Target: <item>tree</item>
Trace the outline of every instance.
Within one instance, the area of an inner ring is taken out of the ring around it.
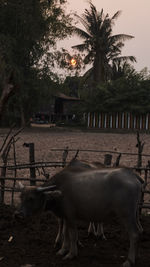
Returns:
[[[119,59],[113,61],[112,64],[112,69],[111,80],[116,80],[123,77],[127,77],[131,71],[134,72],[134,69],[130,67],[132,66],[129,64],[127,59],[123,60],[121,57],[121,59],[117,58]]]
[[[132,57],[121,57],[121,51],[124,45],[124,40],[129,40],[134,37],[130,35],[122,34],[112,35],[112,28],[116,19],[118,18],[121,13],[120,11],[117,12],[110,18],[108,14],[104,15],[103,8],[99,13],[95,7],[90,1],[90,10],[85,9],[84,15],[80,16],[76,15],[80,21],[83,25],[87,31],[85,31],[77,27],[74,28],[74,32],[85,41],[81,44],[76,45],[72,47],[82,52],[86,52],[84,59],[84,64],[92,64],[92,68],[88,72],[88,74],[93,75],[94,82],[98,84],[98,83],[106,81],[111,78],[112,70],[112,62],[115,62],[117,60],[123,61],[128,60],[135,61],[135,57],[131,56]]]
[[[81,92],[81,99],[84,99],[82,107],[81,107],[83,112],[131,112],[134,114],[142,114],[149,113],[150,107],[150,77],[148,69],[144,69],[138,72],[131,66],[129,64],[125,70],[124,75],[121,75],[120,77],[110,81],[96,85],[97,86],[93,87],[94,92],[86,90],[88,88],[84,88]]]
[[[20,109],[20,114],[22,114],[22,122],[25,121],[27,106],[31,109],[33,105],[29,105],[37,91],[38,81],[42,78],[46,71],[52,77],[55,58],[53,51],[55,49],[57,40],[65,38],[72,31],[70,16],[65,14],[64,5],[67,0],[53,0],[49,1],[45,0],[24,0],[20,1],[16,0],[2,0],[0,3],[0,57],[2,64],[0,68],[2,75],[0,78],[0,93],[2,94],[4,87],[3,85],[5,80],[8,80],[12,72],[15,73],[16,82],[19,84],[16,101],[16,107]],[[34,93],[31,93],[32,89]]]
[[[107,96],[108,94],[107,100],[103,103],[108,111],[125,111],[129,112],[129,111],[135,114],[139,114],[149,112],[150,106],[150,80],[142,80],[140,76],[141,75],[134,75],[130,73],[127,77],[123,77],[117,80],[113,81],[107,85]]]

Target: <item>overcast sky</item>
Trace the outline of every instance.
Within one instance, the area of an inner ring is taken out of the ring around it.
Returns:
[[[122,55],[132,55],[136,57],[137,63],[133,65],[138,71],[147,66],[150,71],[150,0],[93,0],[92,2],[96,7],[99,12],[103,7],[104,14],[108,13],[111,17],[119,10],[123,11],[120,16],[116,21],[116,23],[113,28],[113,34],[121,33],[133,35],[135,38],[131,40],[125,42],[125,46],[122,51]],[[68,0],[68,10],[76,11],[80,15],[84,12],[85,8],[89,9],[89,4],[87,0]],[[65,45],[67,49],[70,49],[72,45],[78,44],[82,41],[76,37],[69,40],[65,41]]]

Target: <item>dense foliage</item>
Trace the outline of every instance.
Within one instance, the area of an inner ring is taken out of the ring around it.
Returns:
[[[142,113],[149,112],[150,108],[150,78],[149,74],[145,69],[138,74],[129,63],[135,61],[135,56],[123,57],[121,53],[125,40],[133,39],[133,36],[122,34],[113,35],[112,29],[115,21],[120,14],[120,11],[116,12],[113,17],[104,14],[103,9],[99,12],[94,5],[90,2],[90,9],[85,11],[82,17],[76,16],[85,27],[85,31],[77,27],[73,27],[71,17],[65,13],[65,4],[68,0],[0,0],[0,99],[1,97],[7,80],[13,75],[13,79],[17,89],[8,102],[3,117],[7,125],[15,122],[25,124],[33,113],[43,107],[48,109],[52,101],[52,95],[59,91],[71,96],[80,97],[82,101],[73,112],[80,115],[84,112],[115,111],[131,111],[135,113]],[[83,43],[74,46],[79,52],[73,54],[77,64],[73,66],[69,63],[72,57],[65,48],[57,52],[56,45],[57,41],[63,39],[72,33],[73,31],[82,38]],[[80,70],[82,66],[92,64],[92,68],[87,71],[84,76],[80,76]],[[67,69],[65,81],[60,81],[60,68]],[[75,76],[72,76],[74,72]]]
[[[40,96],[41,84],[43,85],[42,90],[46,89],[49,96],[51,92],[50,88],[55,87],[53,80],[56,79],[53,69],[55,61],[55,56],[56,52],[54,51],[57,40],[65,38],[69,34],[71,33],[71,20],[69,15],[65,15],[64,6],[66,0],[53,0],[49,1],[45,0],[20,0],[22,1],[14,0],[1,0],[0,5],[0,58],[1,62],[0,67],[0,85],[1,91],[3,82],[6,77],[11,71],[15,72],[15,76],[19,84],[18,91],[9,103],[11,107],[8,111],[10,118],[10,111],[12,110],[20,115],[21,114],[23,124],[33,110],[33,107],[36,108]],[[49,91],[48,93],[47,86],[49,87]],[[44,85],[42,82],[44,80]]]
[[[97,112],[103,111],[106,112],[130,111],[136,114],[150,112],[150,78],[148,72],[145,76],[145,70],[138,73],[132,68],[128,68],[128,70],[123,76],[119,78],[102,84],[94,88],[87,92],[87,88],[82,87],[82,97],[84,98],[85,102],[84,108],[86,111]],[[94,89],[94,94],[92,93]]]

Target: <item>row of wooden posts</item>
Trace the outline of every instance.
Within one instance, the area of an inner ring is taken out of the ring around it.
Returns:
[[[130,112],[115,112],[111,113],[101,112],[99,113],[88,113],[87,116],[87,127],[91,128],[108,129],[120,129],[145,130],[150,130],[150,113],[144,114],[134,114]]]

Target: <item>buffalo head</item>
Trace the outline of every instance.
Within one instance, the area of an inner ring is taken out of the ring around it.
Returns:
[[[48,201],[49,204],[52,205],[60,199],[62,194],[61,195],[61,191],[57,190],[55,185],[39,187],[33,186],[25,186],[21,183],[19,183],[18,186],[18,191],[21,192],[20,197],[21,200],[19,212],[24,216],[29,216],[37,213],[45,209]]]

